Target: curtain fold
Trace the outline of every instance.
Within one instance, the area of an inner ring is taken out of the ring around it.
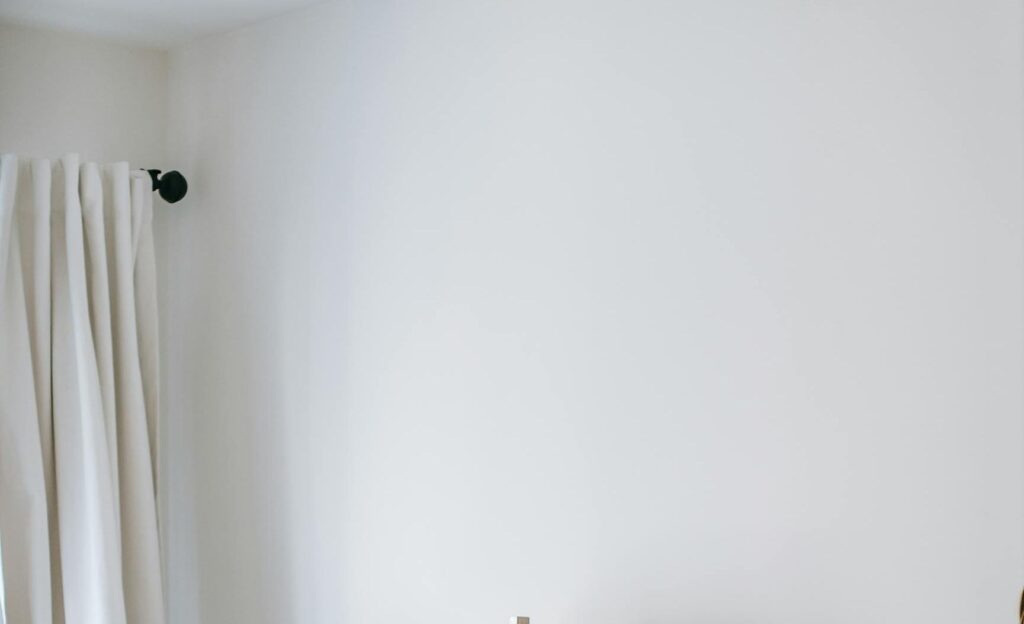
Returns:
[[[0,556],[5,624],[39,623],[94,624],[161,624],[164,620],[155,487],[155,458],[158,393],[156,298],[152,242],[152,197],[148,173],[131,171],[127,163],[82,165],[74,154],[55,162],[0,156]]]

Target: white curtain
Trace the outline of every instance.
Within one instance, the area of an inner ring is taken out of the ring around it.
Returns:
[[[145,171],[131,171],[127,163],[103,165],[83,163],[73,154],[56,162],[0,156],[0,552],[2,591],[0,622],[7,624],[161,624],[164,619],[155,491],[155,462],[158,389],[157,328],[151,182]]]

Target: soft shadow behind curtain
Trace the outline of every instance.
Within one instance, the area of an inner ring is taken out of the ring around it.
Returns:
[[[0,551],[6,624],[161,624],[164,620],[155,494],[155,464],[157,403],[157,325],[150,179],[144,171],[131,172],[127,163],[82,165],[74,154],[54,163],[0,155]]]

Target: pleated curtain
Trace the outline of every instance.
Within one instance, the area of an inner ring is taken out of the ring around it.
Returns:
[[[164,620],[156,498],[156,438],[158,407],[158,352],[151,181],[145,171],[132,171],[127,163],[103,164],[83,163],[73,154],[56,161],[0,155],[0,555],[2,582],[0,621],[6,624],[161,624]]]

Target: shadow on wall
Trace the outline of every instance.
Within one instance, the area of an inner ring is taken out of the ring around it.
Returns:
[[[172,433],[184,442],[174,446],[189,457],[173,458],[176,482],[169,484],[173,490],[193,494],[187,502],[174,509],[169,565],[176,570],[171,620],[206,622],[290,622],[298,609],[294,595],[296,528],[285,511],[296,508],[289,440],[290,417],[302,402],[288,395],[287,375],[295,373],[285,333],[287,327],[274,307],[276,283],[239,259],[252,257],[251,250],[230,249],[230,244],[247,244],[223,231],[232,219],[210,219],[210,204],[203,205],[207,214],[200,219],[188,201],[170,210],[181,211],[166,218],[169,231],[180,240],[199,242],[198,249],[219,249],[215,257],[201,254],[175,259],[191,265],[183,267],[193,278],[186,289],[169,282],[169,297],[184,296],[173,303],[180,316],[169,321],[186,330],[173,333],[184,339],[167,347],[177,360],[189,363],[174,372],[183,377],[170,379],[170,388],[189,387],[188,402],[175,410],[189,415],[181,421],[188,427]],[[192,552],[175,551],[181,537]]]

